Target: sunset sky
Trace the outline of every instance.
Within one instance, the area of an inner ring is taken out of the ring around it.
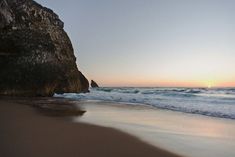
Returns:
[[[37,0],[37,2],[54,10],[65,23],[65,29],[72,41],[77,59],[78,67],[89,79],[93,79],[103,86],[200,86],[204,87],[215,86],[235,86],[235,0],[65,0]]]

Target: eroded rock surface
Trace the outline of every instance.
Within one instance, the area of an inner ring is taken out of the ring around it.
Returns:
[[[0,95],[36,96],[50,96],[55,93],[74,92],[87,92],[89,87],[89,83],[83,74],[77,69],[76,60],[71,42],[63,28],[64,24],[54,12],[32,0],[0,0]]]
[[[100,86],[93,80],[91,80],[91,87],[94,88],[98,88]]]

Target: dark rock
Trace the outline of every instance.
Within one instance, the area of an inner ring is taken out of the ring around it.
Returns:
[[[98,88],[99,87],[97,83],[93,80],[91,80],[91,87],[94,88]]]
[[[65,31],[63,29],[64,24],[53,11],[40,5],[32,0],[0,0],[0,95],[32,96],[50,96],[55,93],[76,92],[87,92],[89,87],[89,83],[82,73],[78,69],[76,65],[76,60],[71,42]]]

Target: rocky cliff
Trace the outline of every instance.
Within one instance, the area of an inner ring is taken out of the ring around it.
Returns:
[[[53,11],[40,5],[36,2],[32,0],[0,0],[0,95],[34,96],[50,96],[54,93],[75,92],[88,92],[89,83],[82,73],[78,69],[76,65],[76,60],[71,42],[63,28],[64,24]]]
[[[93,80],[91,80],[91,87],[94,88],[99,88],[98,84]]]

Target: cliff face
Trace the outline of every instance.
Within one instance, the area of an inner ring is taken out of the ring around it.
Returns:
[[[89,83],[82,73],[78,71],[72,45],[70,40],[63,28],[64,24],[53,11],[40,5],[32,0],[0,0],[0,95],[36,96],[50,96],[54,93],[75,92],[88,92]]]
[[[91,87],[94,88],[99,88],[98,84],[93,80],[91,80]]]

